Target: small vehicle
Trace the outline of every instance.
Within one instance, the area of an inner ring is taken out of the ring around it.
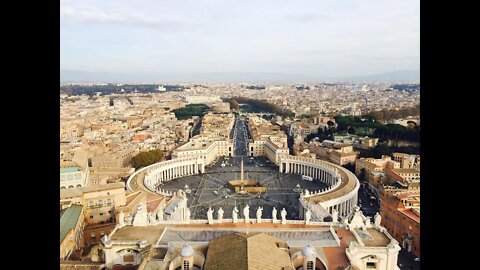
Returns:
[[[421,260],[419,259],[421,258],[417,257],[413,260],[419,262]]]
[[[216,190],[212,192],[216,195],[218,195],[218,191],[217,192]]]

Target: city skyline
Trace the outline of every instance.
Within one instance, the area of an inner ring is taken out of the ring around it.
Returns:
[[[204,80],[221,81],[227,75],[227,80],[256,80],[264,75],[269,80],[317,80],[340,77],[358,77],[406,70],[419,72],[419,1],[386,2],[376,1],[363,1],[361,5],[351,1],[342,1],[333,3],[308,1],[294,2],[278,1],[257,3],[253,1],[238,3],[227,1],[218,2],[208,1],[137,1],[135,6],[127,1],[89,1],[75,2],[66,0],[61,2],[61,70],[82,71],[97,74],[102,73],[125,74],[124,80],[149,80],[159,74],[175,78],[170,80],[191,80],[192,74]]]

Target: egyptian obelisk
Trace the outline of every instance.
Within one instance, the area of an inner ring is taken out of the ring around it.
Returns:
[[[243,192],[244,190],[244,181],[243,183],[244,177],[243,162],[243,158],[241,161],[241,170],[240,174],[241,186],[240,192]]]

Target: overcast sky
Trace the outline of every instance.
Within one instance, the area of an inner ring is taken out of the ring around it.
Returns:
[[[294,74],[317,77],[340,76],[360,76],[402,70],[419,70],[420,41],[419,0],[214,0],[61,0],[61,69],[101,72],[136,73],[197,73],[240,72]]]

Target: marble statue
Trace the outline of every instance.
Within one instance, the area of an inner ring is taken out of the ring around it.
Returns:
[[[284,207],[281,212],[282,221],[281,222],[282,224],[286,224],[286,219],[287,213]]]
[[[178,190],[176,195],[180,198],[184,199],[186,196],[185,192],[181,189]]]
[[[208,224],[212,224],[213,222],[213,211],[210,206],[207,212],[207,214]]]
[[[307,226],[310,222],[311,216],[311,212],[308,208],[305,213],[305,224],[307,224]]]
[[[273,207],[272,212],[272,222],[275,223],[277,222],[277,211],[276,207]]]
[[[305,189],[305,196],[309,196],[310,194],[309,190]]]
[[[224,209],[223,211],[222,207],[220,207],[217,212],[218,214],[218,223],[222,223],[223,219]]]
[[[261,223],[261,219],[263,208],[264,207],[258,207],[257,210],[256,214],[257,222],[257,223]]]
[[[237,223],[238,221],[238,213],[239,211],[236,206],[235,206],[232,212],[233,223]]]
[[[378,226],[376,227],[380,226],[381,222],[381,215],[377,212],[375,216],[374,217],[374,222],[375,226]]]
[[[186,221],[190,221],[191,213],[190,209],[188,208],[187,207],[185,215],[185,219]]]
[[[332,218],[333,222],[338,222],[338,211],[335,209],[333,209],[332,212]]]
[[[249,223],[249,206],[248,204],[244,207],[243,212],[243,214],[245,219],[245,223]]]

